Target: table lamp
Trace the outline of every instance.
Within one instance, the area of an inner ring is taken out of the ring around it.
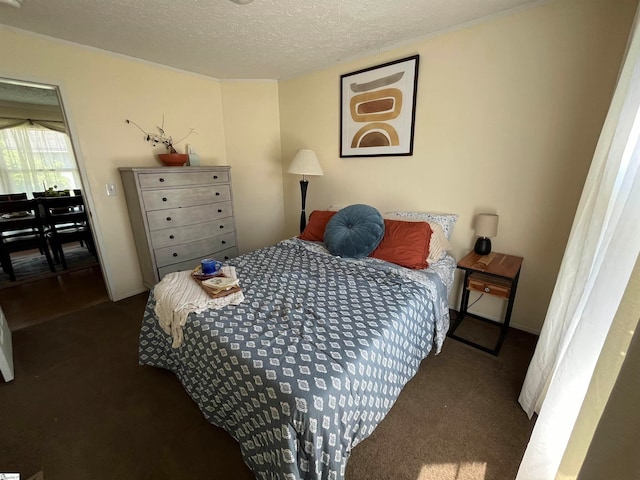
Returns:
[[[302,175],[302,180],[300,181],[302,205],[300,221],[300,232],[302,233],[306,226],[306,217],[305,206],[308,183],[305,176],[321,176],[324,174],[321,166],[315,152],[309,149],[299,149],[291,162],[287,173]]]
[[[475,218],[475,225],[474,227],[476,236],[478,236],[474,249],[475,253],[482,255],[488,255],[491,251],[491,242],[490,238],[497,236],[498,220],[498,215],[494,214],[478,214]]]

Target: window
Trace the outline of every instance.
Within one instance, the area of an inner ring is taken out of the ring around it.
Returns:
[[[15,193],[26,192],[30,198],[33,191],[42,191],[54,186],[58,190],[82,188],[73,151],[69,138],[66,134],[34,125],[24,124],[17,127],[0,130],[0,187],[3,193]]]

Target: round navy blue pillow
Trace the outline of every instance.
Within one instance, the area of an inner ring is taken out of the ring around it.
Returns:
[[[384,234],[384,220],[379,211],[368,205],[357,204],[343,208],[332,217],[327,224],[324,235],[324,243],[331,254],[338,256],[350,258],[362,258],[368,256],[380,243]]]

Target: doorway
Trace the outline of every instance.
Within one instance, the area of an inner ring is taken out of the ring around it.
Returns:
[[[91,192],[84,188],[59,89],[55,86],[0,78],[0,202],[25,197],[30,200],[38,197],[75,196],[87,199]],[[0,273],[0,303],[12,331],[110,299],[97,252],[87,251],[87,242],[73,241],[62,246],[66,269],[61,266],[60,258],[54,266],[56,271],[52,273],[42,249],[13,252],[9,256],[16,278],[10,279],[5,268]],[[90,202],[83,202],[85,210]],[[91,228],[90,219],[85,226]]]

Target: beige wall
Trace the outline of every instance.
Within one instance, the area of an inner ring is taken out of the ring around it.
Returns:
[[[206,165],[231,164],[240,251],[245,252],[297,233],[300,198],[298,178],[283,172],[297,148],[308,147],[317,151],[327,175],[311,178],[308,195],[308,211],[333,204],[370,203],[383,210],[408,209],[455,212],[461,215],[452,239],[457,259],[473,246],[472,217],[478,211],[496,211],[501,218],[493,249],[526,257],[512,324],[536,332],[543,320],[580,192],[612,91],[636,0],[562,0],[486,21],[377,55],[283,82],[224,82],[0,27],[0,76],[59,85],[75,142],[101,248],[101,255],[114,300],[143,290],[122,191],[117,197],[106,197],[105,183],[120,185],[118,166],[158,166],[153,149],[125,119],[130,118],[150,129],[165,115],[167,131],[176,138],[193,126],[199,134],[188,139]],[[340,159],[338,155],[339,75],[417,52],[421,55],[414,155],[410,157]],[[481,311],[498,318],[503,304],[486,298],[479,303]]]
[[[241,254],[276,242],[283,239],[283,223],[284,213],[280,135],[280,127],[277,82],[248,82],[221,82],[224,125],[228,164],[232,165],[233,192],[235,209],[243,213],[237,217],[237,225]]]
[[[511,325],[538,333],[543,322],[581,190],[614,87],[635,7],[636,1],[561,0],[496,18],[390,51],[280,83],[280,107],[283,161],[288,162],[298,147],[315,149],[326,175],[310,179],[307,212],[334,204],[368,203],[384,211],[394,209],[451,212],[460,216],[452,237],[455,257],[459,259],[474,245],[472,218],[477,212],[494,212],[500,215],[499,235],[493,241],[494,250],[525,257]],[[339,78],[341,74],[414,54],[420,54],[414,154],[408,157],[339,158]],[[285,205],[287,233],[295,234],[299,209],[299,190],[296,177],[285,175]],[[503,304],[485,297],[478,303],[479,311],[498,319]],[[452,307],[457,305],[457,298],[450,299]]]
[[[219,81],[187,73],[17,31],[0,28],[0,76],[59,85],[78,155],[85,189],[89,191],[95,231],[101,246],[100,251],[113,300],[120,299],[144,290],[117,167],[125,166],[159,166],[152,147],[142,139],[142,132],[124,122],[128,117],[150,130],[165,117],[165,129],[176,139],[193,127],[199,133],[179,145],[178,150],[184,149],[184,143],[192,144],[200,155],[202,165],[231,165],[234,183],[234,196],[237,220],[240,231],[240,248],[244,250],[262,244],[261,232],[252,232],[251,225],[258,209],[269,240],[278,237],[274,232],[282,229],[282,177],[280,169],[260,164],[278,157],[279,147],[276,85],[244,85],[250,98],[259,101],[261,122],[254,122],[250,117],[246,128],[253,128],[242,145],[236,142],[238,123],[231,112],[225,125],[223,118],[223,89]],[[245,175],[254,159],[263,175],[261,180],[272,187],[260,190],[248,188]],[[230,94],[225,103],[229,111],[242,103],[242,96],[236,88],[224,88]],[[106,197],[105,183],[116,183],[119,193],[117,197]],[[229,129],[230,151],[227,155],[225,127]]]

